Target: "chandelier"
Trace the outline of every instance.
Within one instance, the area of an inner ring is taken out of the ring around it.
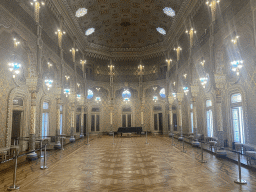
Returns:
[[[202,77],[203,78],[200,78],[201,85],[202,85],[204,89],[208,81],[208,77]]]
[[[232,62],[231,63],[232,71],[236,72],[237,77],[240,73],[240,70],[243,66],[243,61],[241,60],[237,60]]]
[[[153,101],[156,102],[157,102],[158,98],[157,96],[153,96]]]
[[[183,87],[183,89],[186,96],[189,91],[189,88],[187,87]]]
[[[101,100],[101,97],[96,97],[95,100],[98,104]]]
[[[18,75],[20,72],[21,64],[14,62],[10,62],[9,64],[8,62],[9,69],[13,74],[13,78],[15,78],[17,74]]]
[[[47,88],[48,91],[52,86],[53,84],[53,80],[46,78],[45,80],[45,84]]]
[[[69,94],[70,96],[70,89],[64,89],[64,93],[66,96],[67,98]]]

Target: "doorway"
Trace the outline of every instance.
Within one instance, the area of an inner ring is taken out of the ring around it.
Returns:
[[[17,140],[20,136],[20,132],[22,123],[21,120],[22,122],[23,111],[13,111],[12,120],[12,129],[11,144],[12,145],[16,144],[17,146]],[[15,140],[15,144],[14,142]]]
[[[154,116],[154,130],[157,131],[162,132],[163,130],[162,114],[163,113],[155,113]]]

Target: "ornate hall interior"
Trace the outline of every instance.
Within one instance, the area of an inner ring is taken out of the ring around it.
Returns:
[[[135,191],[256,191],[256,103],[253,99],[256,93],[256,0],[0,0],[0,172],[0,191],[15,190],[36,192],[43,191]]]

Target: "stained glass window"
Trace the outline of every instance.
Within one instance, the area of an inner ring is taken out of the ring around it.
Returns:
[[[95,32],[95,28],[90,28],[86,30],[85,35],[89,36],[90,35]]]
[[[231,97],[231,103],[235,103],[242,102],[242,98],[240,93],[236,94],[233,94]]]
[[[88,88],[88,92],[87,99],[92,99],[93,97],[93,91],[89,89]]]
[[[206,107],[211,107],[212,105],[212,104],[211,100],[207,100],[206,103]]]
[[[43,105],[43,109],[48,109],[49,108],[49,104],[46,102],[44,102]]]
[[[175,16],[175,11],[173,9],[169,7],[165,7],[163,10],[166,15],[173,17]]]
[[[166,97],[165,92],[165,88],[162,88],[159,93],[162,98],[165,98]]]
[[[164,35],[166,35],[166,31],[162,28],[159,27],[155,29],[161,34]]]
[[[79,8],[76,12],[76,17],[81,17],[85,15],[86,13],[87,15],[87,9],[85,8]]]
[[[131,97],[131,94],[129,90],[124,90],[122,94],[122,96],[125,100],[127,97],[127,99]]]

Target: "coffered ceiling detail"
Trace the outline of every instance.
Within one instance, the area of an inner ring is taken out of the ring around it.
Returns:
[[[181,6],[183,0],[110,0],[70,0],[68,1],[69,10],[71,10],[73,17],[79,25],[81,32],[84,33],[88,29],[92,27],[95,28],[95,32],[87,37],[87,41],[90,43],[110,48],[141,48],[160,43],[164,41],[164,35],[157,32],[156,28],[160,27],[168,31],[175,17],[171,17],[166,15],[163,10],[166,7],[171,7],[177,14]],[[80,8],[85,8],[88,10],[87,14],[82,17],[75,17],[76,11]]]

